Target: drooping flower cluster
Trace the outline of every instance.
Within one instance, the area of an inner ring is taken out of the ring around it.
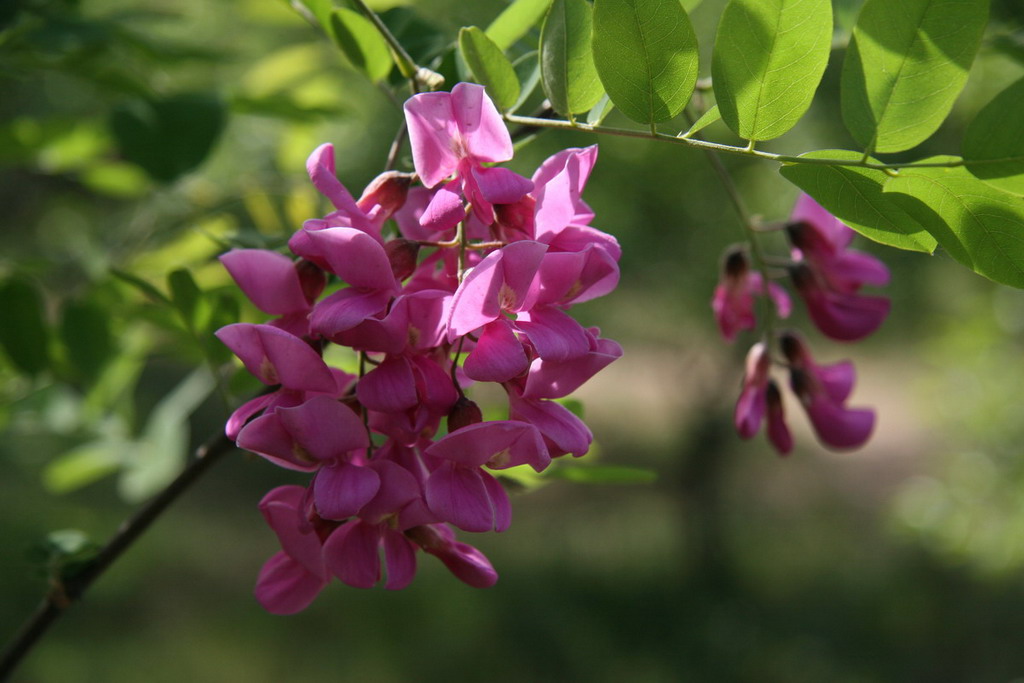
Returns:
[[[585,424],[558,401],[622,354],[620,345],[577,323],[567,312],[571,305],[609,293],[618,283],[620,250],[614,238],[588,225],[594,215],[580,196],[597,157],[597,147],[563,150],[545,161],[529,179],[492,164],[512,159],[512,139],[481,86],[460,83],[452,91],[416,95],[404,105],[416,174],[383,173],[355,200],[336,176],[332,145],[322,145],[306,164],[312,183],[335,207],[327,216],[307,221],[288,243],[297,259],[264,250],[235,250],[221,256],[226,269],[258,308],[274,318],[266,324],[233,324],[217,335],[270,390],[235,410],[225,430],[241,446],[284,468],[312,473],[309,486],[282,486],[266,494],[259,507],[283,548],[263,566],[255,594],[272,613],[291,613],[304,609],[334,576],[350,586],[369,588],[385,577],[385,588],[400,589],[413,579],[419,549],[438,557],[457,577],[475,588],[493,585],[498,575],[480,551],[456,540],[452,527],[471,532],[502,531],[510,526],[510,500],[493,472],[524,464],[542,472],[556,456],[586,454],[593,437]],[[497,382],[508,396],[508,419],[487,421],[466,394],[472,382]],[[331,343],[354,350],[360,358],[360,377],[325,364],[322,351]],[[388,239],[390,220],[400,234]],[[321,298],[330,282],[341,285]]]
[[[784,331],[775,339],[767,338],[753,345],[748,354],[744,379],[734,416],[737,433],[746,440],[754,436],[765,421],[768,440],[783,456],[793,449],[793,439],[785,421],[782,393],[771,374],[773,363],[770,346],[776,341],[783,357],[778,364],[788,368],[790,388],[803,407],[820,442],[834,449],[848,449],[862,446],[873,432],[875,417],[873,410],[846,408],[856,378],[852,362],[845,361],[830,365],[817,365],[802,337],[796,331]],[[855,233],[806,195],[801,195],[785,228],[791,247],[791,260],[787,269],[793,286],[806,304],[810,320],[825,336],[838,341],[857,341],[871,334],[882,324],[890,309],[889,298],[860,293],[863,286],[885,286],[890,279],[887,267],[870,254],[848,248]],[[768,297],[778,318],[788,318],[792,307],[785,289],[773,282],[766,283],[762,273],[753,271],[744,248],[734,248],[726,253],[720,283],[716,288],[711,305],[724,339],[732,342],[740,331],[755,328],[755,297]]]

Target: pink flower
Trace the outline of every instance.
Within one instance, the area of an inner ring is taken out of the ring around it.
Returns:
[[[743,386],[735,408],[734,421],[738,433],[742,439],[751,439],[758,431],[767,414],[767,434],[769,441],[781,455],[787,455],[793,448],[792,438],[784,419],[784,413],[781,395],[775,382],[770,379],[771,359],[765,344],[758,341],[748,352]]]
[[[721,333],[725,340],[730,342],[734,341],[739,331],[747,329],[752,330],[757,326],[754,311],[754,295],[764,296],[766,292],[765,285],[761,274],[750,270],[746,255],[741,249],[733,249],[726,254],[719,283],[715,289],[712,301],[712,308]],[[767,293],[776,307],[778,316],[784,319],[788,317],[792,308],[791,302],[784,289],[774,283],[768,283]]]
[[[800,337],[791,332],[782,335],[780,339],[781,348],[790,365],[790,386],[804,407],[816,434],[825,445],[838,449],[850,449],[862,446],[871,435],[875,420],[875,412],[868,409],[847,409],[844,404],[852,391],[855,375],[852,363],[847,361],[825,366],[818,366],[811,356],[809,350]]]
[[[789,270],[795,286],[804,299],[813,322],[828,337],[842,341],[854,341],[869,335],[879,327],[889,313],[891,302],[885,297],[863,295],[858,293],[863,285],[883,286],[889,283],[889,270],[872,255],[847,248],[855,233],[804,193],[798,200],[787,228],[797,264]]]

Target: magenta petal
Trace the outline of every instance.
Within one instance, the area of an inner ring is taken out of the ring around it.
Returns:
[[[801,290],[804,297],[811,319],[821,332],[832,339],[840,341],[855,341],[870,335],[883,323],[891,308],[891,301],[885,297],[863,296],[855,294],[844,294],[826,290]]]
[[[336,208],[352,216],[362,216],[362,212],[358,208],[355,201],[344,186],[335,175],[334,149],[332,144],[326,143],[317,148],[309,157],[306,164],[308,174],[315,187],[334,204]]]
[[[388,529],[383,532],[383,539],[387,571],[387,579],[384,587],[389,590],[400,590],[409,585],[415,576],[416,568],[415,545],[400,532]]]
[[[263,566],[259,574],[254,592],[256,598],[265,609],[272,614],[283,615],[295,614],[308,607],[327,583],[327,581],[311,573],[282,551],[270,558]]]
[[[610,339],[599,339],[597,343],[597,348],[581,357],[562,362],[552,362],[537,358],[532,362],[523,394],[524,398],[562,398],[572,393],[598,372],[622,355],[623,351],[619,344]]]
[[[734,424],[740,437],[746,439],[752,438],[760,428],[766,410],[764,387],[755,385],[744,386],[737,402],[734,414]]]
[[[332,338],[357,326],[365,320],[382,312],[391,299],[391,293],[385,290],[372,290],[366,291],[355,288],[347,288],[338,291],[323,299],[314,307],[310,317],[310,328],[324,337]]]
[[[495,320],[501,313],[501,303],[498,295],[503,283],[503,275],[501,267],[502,251],[498,250],[489,255],[473,268],[461,283],[452,300],[449,322],[449,337],[451,341]]]
[[[472,158],[479,162],[502,162],[510,160],[513,156],[513,147],[509,133],[499,113],[481,85],[466,83],[459,83],[451,90],[451,110],[456,120],[462,138]]]
[[[366,524],[360,521],[351,521],[344,524],[334,531],[324,544],[324,557],[331,572],[347,585],[359,588],[372,588],[380,578],[381,572],[379,550],[381,531],[377,525]]]
[[[316,396],[297,407],[289,408],[279,408],[276,412],[281,422],[295,441],[313,458],[321,461],[335,459],[351,451],[369,446],[369,438],[361,420],[352,409],[332,398],[325,396]]]
[[[776,283],[773,282],[768,284],[768,293],[775,306],[779,318],[785,319],[789,317],[792,311],[792,302],[786,290]]]
[[[459,139],[459,131],[452,109],[452,95],[446,92],[433,92],[415,95],[405,102],[404,108],[415,170],[424,186],[429,188],[433,187],[456,170],[460,157],[455,141]]]
[[[493,204],[512,204],[520,200],[533,189],[533,182],[507,169],[499,167],[488,168],[476,167],[472,171],[476,184],[485,200]]]
[[[387,356],[383,362],[364,376],[357,386],[357,395],[360,403],[370,410],[391,413],[398,413],[414,407],[418,401],[414,376],[409,360],[402,356]]]
[[[485,555],[477,549],[467,544],[459,542],[453,542],[443,550],[429,551],[442,561],[452,574],[465,583],[476,588],[485,588],[493,586],[498,578],[497,573]]]
[[[769,441],[781,455],[788,455],[793,450],[793,438],[785,420],[781,393],[773,381],[769,381],[766,394],[767,402],[767,434]]]
[[[528,422],[538,428],[544,437],[549,449],[549,455],[553,457],[569,453],[578,457],[584,455],[589,449],[593,436],[586,424],[564,406],[553,401],[525,399],[510,393],[510,419]]]
[[[419,355],[412,357],[413,370],[416,381],[416,391],[423,409],[438,416],[447,415],[459,397],[452,380],[449,369],[444,368],[429,356]]]
[[[485,472],[481,472],[481,477],[490,499],[494,516],[494,531],[499,532],[507,530],[511,522],[511,505],[505,488],[493,477]]]
[[[826,445],[838,449],[850,449],[860,447],[868,440],[874,427],[875,415],[873,411],[868,409],[848,409],[836,404],[824,397],[816,397],[805,406],[813,427],[820,440]]]
[[[256,325],[245,323],[236,323],[220,329],[214,334],[240,358],[250,372],[267,385],[281,384],[285,388],[304,391],[332,392],[335,388],[335,383],[330,371],[321,358],[305,341],[269,325]]]
[[[527,371],[529,365],[529,361],[521,343],[513,331],[512,326],[507,319],[499,318],[485,326],[473,351],[467,356],[463,368],[467,377],[479,381],[505,382]]]
[[[427,478],[425,490],[426,500],[432,512],[442,519],[465,531],[478,532],[491,531],[495,526],[495,515],[484,479],[487,475],[477,468],[470,468],[456,465],[446,461]]]
[[[239,448],[258,454],[277,465],[289,469],[301,471],[313,471],[319,466],[318,462],[300,448],[284,426],[277,412],[271,412],[254,419],[240,430],[236,442]]]
[[[339,227],[306,232],[307,238],[326,262],[331,270],[347,283],[355,287],[387,291],[393,293],[397,293],[398,287],[387,255],[381,243],[365,232],[352,228]]]
[[[309,306],[302,289],[297,272],[291,259],[279,253],[260,249],[241,249],[228,252],[218,257],[238,285],[259,309],[271,315],[282,315],[306,310]]]
[[[305,519],[301,511],[307,490],[302,487],[293,485],[277,487],[266,494],[259,504],[260,511],[267,523],[276,534],[283,551],[310,572],[322,578],[327,577],[323,560],[320,541],[316,533],[311,530],[306,531],[299,527]]]
[[[847,246],[853,238],[855,232],[845,225],[807,194],[801,193],[796,202],[790,217],[791,222],[804,222],[808,224],[830,243],[833,250],[841,249]]]
[[[534,425],[517,421],[488,421],[467,426],[447,435],[426,449],[428,455],[445,459],[469,467],[486,465],[496,470],[529,463],[537,472],[543,470],[550,461],[540,433]]]
[[[535,308],[520,317],[515,324],[518,328],[527,334],[537,353],[543,360],[558,361],[565,361],[585,355],[590,349],[590,340],[586,332],[578,322],[567,314],[555,308],[546,306]]]
[[[274,401],[274,394],[266,394],[255,397],[244,403],[235,410],[228,418],[225,428],[225,433],[227,437],[235,442],[240,431],[253,416],[262,411],[270,404]]]
[[[833,401],[840,404],[848,398],[852,391],[855,380],[855,369],[852,361],[843,361],[832,365],[822,366],[817,366],[814,370],[826,393]]]
[[[321,468],[314,479],[313,486],[317,512],[323,519],[342,520],[357,514],[377,493],[380,487],[380,479],[372,468],[339,462]]]
[[[881,261],[869,254],[855,250],[845,250],[834,258],[819,265],[825,276],[840,291],[854,292],[865,284],[876,286],[886,286],[890,280],[890,271]]]
[[[428,234],[442,233],[453,228],[466,217],[466,213],[461,193],[461,183],[456,180],[441,186],[434,194],[419,220],[422,227]]]
[[[422,495],[420,484],[413,474],[397,463],[375,459],[370,465],[377,473],[380,479],[381,485],[377,495],[361,510],[361,517],[369,522],[376,522],[386,517],[400,512],[402,508]]]

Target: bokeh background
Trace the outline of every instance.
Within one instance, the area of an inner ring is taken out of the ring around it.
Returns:
[[[760,437],[741,443],[730,424],[749,338],[728,347],[718,337],[708,306],[722,249],[743,237],[726,197],[700,152],[643,141],[547,132],[521,149],[511,167],[525,174],[559,148],[600,143],[600,158],[585,195],[602,227],[623,243],[622,284],[612,296],[579,307],[577,316],[623,344],[626,355],[578,393],[597,439],[592,461],[655,471],[655,483],[584,484],[557,480],[514,499],[514,523],[508,533],[471,536],[502,574],[494,589],[470,590],[425,556],[413,586],[399,593],[331,585],[306,612],[289,618],[266,614],[250,595],[257,571],[277,543],[255,508],[266,489],[304,480],[237,451],[220,463],[70,610],[16,672],[14,680],[55,682],[174,681],[995,681],[1024,680],[1024,295],[974,276],[941,253],[930,257],[859,243],[892,267],[893,315],[872,339],[851,346],[832,343],[812,332],[801,310],[794,317],[823,363],[851,357],[860,371],[852,405],[877,408],[877,432],[863,450],[835,455],[817,445],[797,404],[787,404],[799,447],[789,459],[779,459]],[[21,350],[19,360],[0,353],[0,639],[13,634],[47,589],[47,569],[100,541],[184,463],[185,451],[220,429],[230,401],[253,388],[240,379],[218,394],[203,367],[226,359],[207,333],[237,316],[257,322],[214,259],[229,244],[280,245],[305,218],[323,213],[302,168],[305,157],[321,141],[335,143],[341,180],[356,192],[380,170],[401,117],[395,102],[361,77],[329,42],[280,0],[180,1],[6,0],[0,17],[0,335]],[[945,126],[912,156],[955,152],[965,124],[989,99],[1024,73],[1024,9],[1019,0],[994,0],[990,27],[967,88]],[[486,26],[505,5],[497,0],[373,3],[417,51],[443,50],[462,25]],[[859,1],[836,2],[836,49],[812,110],[795,130],[764,148],[779,151],[853,147],[838,114],[838,72]],[[785,219],[797,194],[772,164],[725,158],[752,211],[771,221]],[[692,12],[709,74],[712,38],[724,1],[704,0]],[[139,278],[187,305],[182,314],[112,271]],[[706,131],[713,140],[735,141],[718,123]],[[631,125],[614,112],[607,123]]]

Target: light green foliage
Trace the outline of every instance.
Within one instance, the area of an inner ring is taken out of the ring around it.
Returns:
[[[591,41],[593,26],[592,6],[585,0],[554,0],[543,24],[540,45],[540,60],[543,89],[555,111],[564,116],[568,116],[587,111],[594,107],[604,94],[594,62]]]
[[[988,14],[988,0],[868,0],[860,14],[844,61],[841,84],[842,119],[853,136],[870,153],[898,152],[912,148],[933,134],[946,117],[966,81],[971,64],[978,49]]]
[[[520,83],[513,66],[500,49],[483,31],[476,27],[467,27],[459,31],[459,49],[463,58],[477,81],[483,85],[500,110],[506,111],[511,109],[518,101],[521,89]]]
[[[877,242],[898,248],[931,253],[936,247],[936,240],[889,195],[883,193],[883,185],[888,177],[884,171],[857,167],[802,164],[788,164],[779,168],[782,175],[812,197],[827,210],[859,233]],[[861,160],[861,154],[847,150],[822,150],[805,154],[801,157],[852,160]]]
[[[697,39],[689,19],[678,0],[597,0],[594,4],[594,29],[593,44],[594,60],[601,80],[611,100],[626,116],[640,123],[652,124],[669,120],[679,114],[688,102],[693,91],[698,71],[698,50]]]
[[[722,118],[719,106],[716,104],[709,109],[696,121],[692,125],[686,132],[683,137],[689,138],[695,135],[708,126],[718,121]]]
[[[386,79],[393,66],[392,56],[387,44],[370,21],[356,11],[340,8],[334,10],[330,16],[330,35],[354,67],[367,76],[369,80],[376,83]]]
[[[0,345],[16,368],[29,375],[37,375],[49,367],[50,361],[47,348],[49,335],[49,331],[43,316],[44,307],[42,295],[37,287],[30,281],[16,277],[6,279],[0,287],[0,309],[3,313],[0,325]]]
[[[973,120],[966,131],[962,149],[964,159],[969,162],[1017,157],[1015,161],[999,163],[968,163],[967,168],[976,176],[996,188],[1017,194],[1024,194],[1024,79],[1020,79],[995,97]]]
[[[899,176],[887,179],[884,190],[931,233],[953,258],[974,271],[997,282],[1024,288],[1024,207],[1019,198],[996,190],[972,175],[963,167],[948,168],[924,168],[902,171]],[[935,158],[939,161],[949,158]]]
[[[106,364],[117,351],[110,327],[110,321],[106,307],[85,299],[84,301],[70,301],[64,305],[59,329],[70,371],[73,377],[83,379],[90,384],[99,377]]]
[[[485,31],[486,35],[502,50],[506,50],[522,37],[535,25],[540,21],[552,0],[516,0],[498,15]]]
[[[791,128],[808,109],[828,62],[832,36],[832,16],[830,0],[731,0],[724,10],[715,41],[712,66],[713,83],[717,101],[726,124],[741,137],[748,140],[767,140],[780,136]]]

